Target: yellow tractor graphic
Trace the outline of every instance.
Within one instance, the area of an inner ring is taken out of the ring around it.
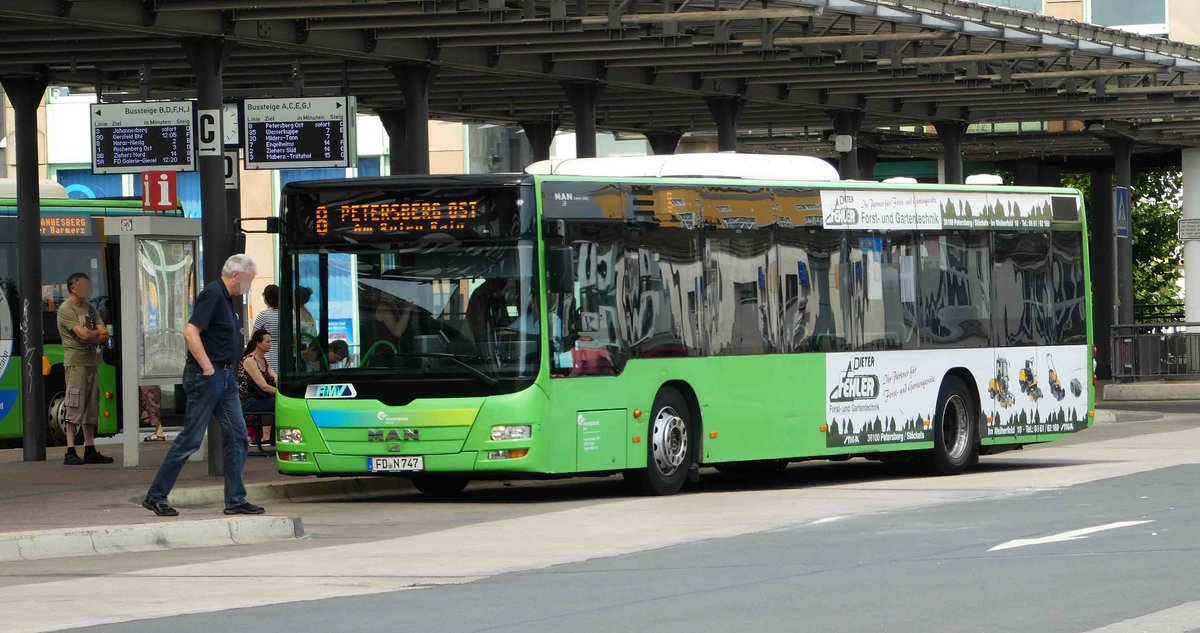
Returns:
[[[989,382],[989,394],[994,401],[1002,408],[1008,408],[1015,404],[1015,398],[1009,389],[1009,363],[1007,359],[1002,357],[997,357],[995,364],[995,375]]]
[[[1025,361],[1025,366],[1019,372],[1019,384],[1021,391],[1027,395],[1031,401],[1035,402],[1039,400],[1043,397],[1043,393],[1038,384],[1036,373],[1033,365],[1035,358],[1030,358]]]

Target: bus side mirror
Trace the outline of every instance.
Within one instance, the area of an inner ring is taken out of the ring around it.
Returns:
[[[574,265],[572,257],[572,249],[568,247],[549,247],[546,252],[546,261],[547,283],[549,292],[557,294],[570,294],[574,292]]]
[[[278,217],[248,217],[246,218],[238,218],[236,221],[239,231],[243,233],[255,233],[280,234],[280,221]],[[245,225],[248,223],[254,223],[249,226]]]

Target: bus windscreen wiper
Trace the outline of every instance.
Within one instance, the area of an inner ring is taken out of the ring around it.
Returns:
[[[405,357],[428,358],[436,358],[447,359],[468,370],[471,374],[490,386],[498,384],[499,379],[475,367],[463,360],[465,358],[479,358],[476,356],[460,355],[441,352],[399,352],[394,356]]]

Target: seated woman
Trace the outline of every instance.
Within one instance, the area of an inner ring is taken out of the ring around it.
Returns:
[[[266,354],[271,348],[272,341],[270,333],[264,329],[259,329],[253,333],[247,345],[241,362],[237,367],[237,375],[244,414],[267,413],[274,411],[277,377],[267,362]],[[264,425],[255,445],[262,451],[262,440],[271,438],[271,427]]]

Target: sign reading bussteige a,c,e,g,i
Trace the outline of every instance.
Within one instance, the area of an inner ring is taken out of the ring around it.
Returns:
[[[355,127],[356,103],[354,97],[316,97],[310,98],[249,99],[243,102],[243,140],[245,151],[245,168],[250,169],[341,167],[353,166],[355,159]]]

